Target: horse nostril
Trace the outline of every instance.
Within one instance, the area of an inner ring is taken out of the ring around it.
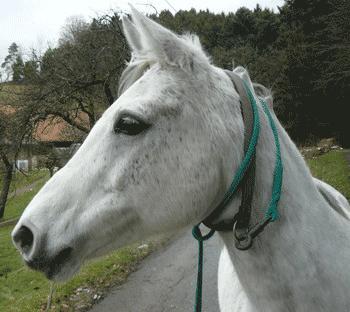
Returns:
[[[29,252],[33,244],[34,237],[32,232],[28,227],[24,226],[23,225],[13,237],[13,240],[17,248],[19,248],[22,252],[27,253]]]

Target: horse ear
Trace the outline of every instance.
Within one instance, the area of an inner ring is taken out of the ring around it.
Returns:
[[[122,18],[122,22],[125,35],[127,39],[128,43],[131,48],[136,54],[140,54],[142,50],[141,36],[137,29],[129,19],[124,16]]]
[[[144,54],[151,52],[151,54],[147,57],[157,58],[153,61],[160,61],[175,66],[179,66],[186,71],[192,71],[197,64],[201,65],[205,64],[209,65],[209,61],[202,49],[198,39],[193,37],[188,39],[181,38],[167,29],[146,17],[139,12],[130,3],[132,14],[132,19],[134,25],[129,21],[123,21],[125,31],[128,41],[133,49]]]

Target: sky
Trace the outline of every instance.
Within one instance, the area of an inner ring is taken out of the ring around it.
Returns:
[[[285,0],[247,0],[243,1],[221,0],[175,0],[129,0],[123,1],[100,0],[0,0],[0,65],[8,54],[8,48],[14,42],[20,46],[25,60],[25,56],[30,54],[30,50],[34,48],[38,51],[45,52],[49,43],[54,48],[60,36],[62,26],[65,24],[66,18],[75,15],[83,15],[88,23],[94,17],[112,12],[110,10],[129,13],[130,9],[128,2],[132,3],[140,12],[147,14],[155,13],[155,9],[152,6],[144,4],[152,4],[159,13],[163,10],[168,10],[174,14],[180,10],[189,10],[193,7],[196,11],[209,9],[209,11],[217,14],[222,12],[226,13],[231,12],[235,13],[240,7],[244,6],[252,10],[256,7],[257,3],[264,9],[266,7],[278,12],[277,6],[283,6]]]

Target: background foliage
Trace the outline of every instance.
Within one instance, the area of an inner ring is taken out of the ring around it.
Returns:
[[[324,137],[335,137],[342,146],[349,147],[350,143],[347,135],[346,96],[349,92],[350,52],[348,29],[350,22],[350,2],[346,0],[286,0],[284,5],[275,13],[268,9],[262,9],[258,4],[253,11],[242,7],[234,13],[224,14],[215,14],[208,11],[179,11],[174,15],[168,10],[148,16],[178,34],[189,32],[198,35],[207,53],[212,56],[214,64],[225,69],[232,69],[233,61],[235,66],[242,65],[248,69],[252,80],[271,88],[274,93],[275,112],[294,141],[300,144],[306,144]],[[15,43],[9,49],[9,54],[2,65],[7,71],[12,71],[14,83],[30,86],[26,93],[26,102],[35,104],[38,118],[44,119],[51,115],[59,116],[78,129],[87,134],[106,108],[117,99],[117,83],[125,64],[124,60],[130,59],[130,52],[122,32],[120,15],[116,12],[111,15],[105,15],[87,22],[77,17],[70,18],[65,25],[57,47],[51,47],[42,55],[33,50],[30,60],[24,62]],[[83,125],[76,120],[79,111],[86,113],[89,118],[89,125]]]

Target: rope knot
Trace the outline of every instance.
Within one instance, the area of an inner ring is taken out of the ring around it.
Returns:
[[[197,241],[202,242],[206,240],[207,240],[214,235],[215,231],[216,230],[211,230],[207,235],[203,236],[200,230],[199,225],[195,226],[194,226],[192,230],[192,233],[194,237]]]

